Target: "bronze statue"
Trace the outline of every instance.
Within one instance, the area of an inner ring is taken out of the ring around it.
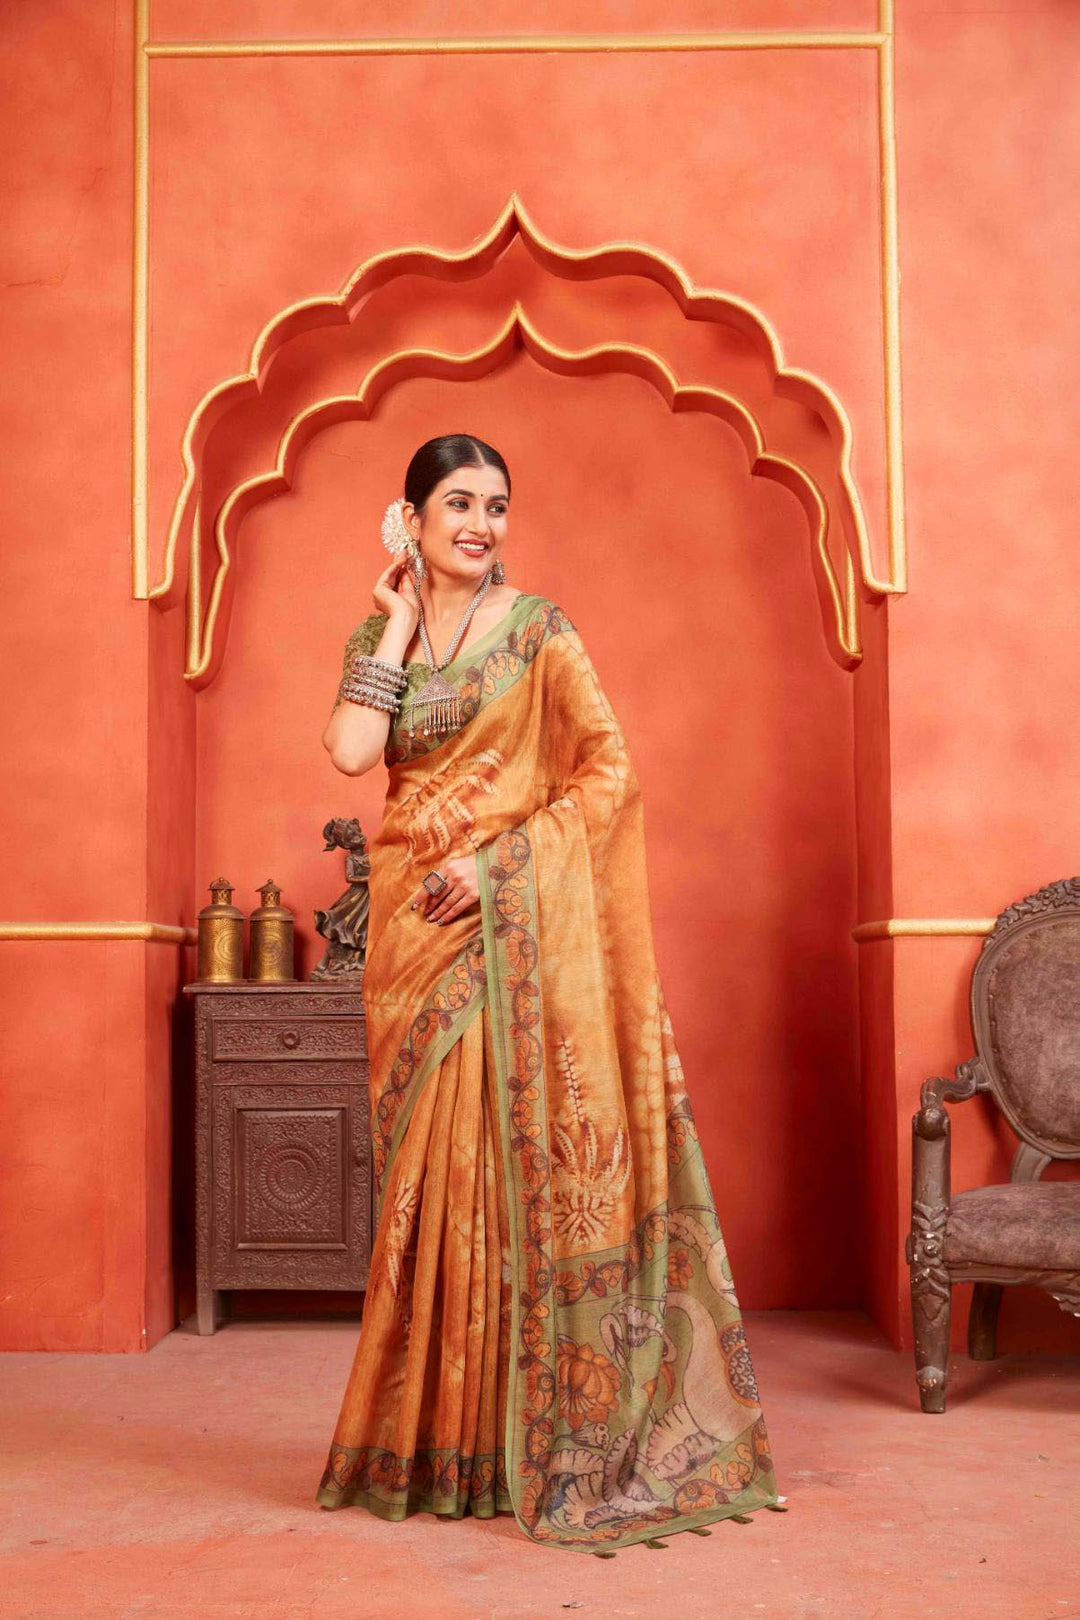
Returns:
[[[316,909],[314,913],[316,931],[329,942],[323,956],[310,975],[312,980],[362,976],[365,962],[370,898],[368,882],[371,868],[366,838],[356,817],[331,819],[323,829],[324,852],[340,848],[345,851],[345,872],[349,887],[326,910]]]

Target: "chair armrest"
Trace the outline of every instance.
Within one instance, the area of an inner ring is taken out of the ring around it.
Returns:
[[[978,1091],[990,1089],[989,1080],[979,1058],[974,1058],[957,1065],[952,1078],[933,1077],[925,1081],[921,1089],[921,1107],[913,1119],[913,1127],[917,1137],[929,1141],[948,1133],[948,1116],[943,1105],[946,1100],[967,1100]]]
[[[975,1058],[958,1065],[953,1078],[933,1077],[925,1081],[921,1089],[921,1106],[912,1121],[912,1229],[905,1246],[906,1258],[913,1267],[939,1273],[942,1268],[942,1242],[951,1194],[950,1159],[950,1120],[944,1104],[946,1100],[965,1100],[981,1089],[988,1089],[988,1081],[979,1059]]]

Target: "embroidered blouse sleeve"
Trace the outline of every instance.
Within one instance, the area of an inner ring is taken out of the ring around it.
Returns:
[[[349,671],[353,658],[358,654],[372,654],[380,641],[386,622],[386,616],[382,614],[372,614],[353,630],[346,643],[343,657],[342,678]],[[335,699],[333,711],[343,702],[339,692]]]

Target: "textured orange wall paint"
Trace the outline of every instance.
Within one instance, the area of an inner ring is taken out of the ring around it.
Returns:
[[[146,1041],[147,1058],[146,1089],[148,1118],[145,1157],[147,1183],[145,1304],[147,1335],[151,1345],[175,1324],[178,1269],[186,1285],[193,1263],[189,1216],[192,1152],[190,1127],[193,1062],[190,1003],[181,986],[197,975],[197,952],[193,947],[148,946],[147,952]],[[204,897],[198,895],[194,864],[196,795],[195,696],[177,672],[184,666],[185,616],[181,605],[167,612],[148,611],[148,707],[146,741],[147,815],[146,860],[147,884],[146,916],[165,923],[193,923]]]
[[[965,1001],[973,942],[909,940],[854,949],[846,931],[859,916],[987,913],[1076,866],[1073,632],[1078,588],[1068,524],[1076,505],[1070,284],[1077,224],[1061,201],[1080,140],[1067,78],[1080,19],[1070,0],[989,13],[969,0],[910,0],[898,10],[900,206],[911,595],[864,611],[865,662],[852,679],[825,655],[801,514],[781,491],[748,479],[724,429],[696,418],[672,419],[643,383],[558,381],[523,360],[466,393],[532,495],[526,586],[560,598],[582,625],[633,745],[644,783],[657,946],[745,1303],[835,1303],[856,1289],[849,1228],[815,1248],[815,1188],[838,1185],[866,1218],[866,1297],[883,1327],[906,1333],[905,1229],[910,1118],[921,1079],[968,1055]],[[104,5],[45,0],[0,17],[13,81],[2,112],[8,153],[0,324],[8,367],[2,580],[10,604],[6,657],[3,910],[11,918],[141,917],[191,922],[222,862],[248,893],[273,870],[301,916],[336,890],[316,832],[345,791],[361,817],[375,814],[379,783],[349,784],[312,748],[378,549],[366,551],[402,455],[456,397],[447,385],[412,384],[387,401],[376,424],[335,428],[308,451],[295,492],[252,516],[243,532],[228,659],[218,682],[197,698],[180,679],[184,618],[129,599],[131,128],[130,18]],[[779,326],[789,361],[822,373],[855,422],[857,475],[881,549],[883,499],[875,68],[871,53],[828,52],[152,62],[151,536],[156,565],[179,475],[179,432],[205,387],[242,368],[254,333],[285,302],[336,288],[363,255],[418,238],[467,247],[516,188],[543,229],[571,246],[627,235],[662,246],[696,278],[755,300]],[[138,1349],[171,1325],[174,1263],[190,1240],[168,1197],[184,1187],[189,1055],[177,987],[194,970],[191,950],[120,944],[3,945],[2,1342],[18,1347]],[[709,694],[692,692],[677,736],[625,644],[627,623],[669,651],[718,646],[728,702],[695,810],[670,764],[708,722]],[[677,8],[645,0],[593,9],[596,30],[874,26],[873,0],[680,0]],[[352,33],[356,9],[337,0],[252,0],[229,9],[227,36]],[[957,1186],[1004,1174],[1008,1153],[979,1103],[956,1119]],[[1077,1345],[1076,1326],[1033,1295],[1006,1301],[1005,1343]],[[547,485],[531,444],[556,443],[572,423],[605,475],[593,506],[576,492],[573,460]],[[619,552],[610,619],[563,533],[568,514]],[[222,37],[221,11],[194,0],[157,0],[155,37]],[[446,33],[444,6],[365,7],[366,32]],[[656,472],[627,473],[652,443],[692,497],[678,521]],[[513,9],[460,5],[452,27],[477,34],[522,27]],[[552,323],[588,329],[587,301],[536,288]],[[692,563],[694,585],[659,615],[669,550]],[[663,327],[680,364],[706,365],[709,334]],[[580,27],[577,8],[552,0],[529,13],[532,31]],[[609,313],[664,327],[658,307],[620,294]],[[282,396],[335,361],[326,353],[281,376]],[[462,300],[438,317],[469,330],[486,306]],[[856,1090],[856,967],[864,1108]]]
[[[188,417],[209,384],[245,369],[251,343],[266,321],[296,299],[334,293],[366,256],[420,240],[463,250],[488,230],[514,189],[542,230],[564,245],[584,248],[622,237],[654,244],[675,258],[700,286],[720,285],[761,306],[780,331],[790,362],[826,376],[857,420],[856,467],[870,519],[881,531],[883,507],[875,64],[870,52],[782,51],[611,55],[159,60],[152,63],[154,328],[151,517],[158,553],[177,488],[179,442]]]
[[[13,920],[137,918],[145,915],[146,608],[130,600],[130,564],[126,552],[130,426],[131,60],[123,25],[106,6],[44,5],[3,9],[3,231],[0,243],[0,331],[5,367],[0,592],[5,603],[0,734],[3,760],[0,911]],[[0,944],[0,1054],[4,1124],[0,1134],[0,1343],[17,1349],[136,1349],[143,1341],[146,948],[137,943]]]
[[[877,0],[592,0],[585,17],[577,0],[539,0],[525,11],[516,0],[460,0],[451,8],[442,0],[366,0],[361,11],[352,0],[249,0],[231,6],[226,18],[211,0],[154,0],[154,35],[162,39],[454,37],[583,32],[622,34],[645,31],[666,34],[715,30],[790,29],[874,29],[877,24]]]
[[[7,678],[3,720],[6,758],[17,766],[18,783],[5,810],[0,877],[7,903],[19,916],[140,915],[144,900],[144,870],[131,859],[131,838],[146,814],[140,764],[145,751],[146,609],[131,601],[124,513],[129,491],[131,158],[127,64],[105,8],[47,5],[3,13],[5,56],[13,71],[3,107],[7,159],[0,263],[5,374],[4,543],[0,548],[4,601],[19,609],[6,615],[4,646]],[[61,838],[54,815],[79,816]]]
[[[884,942],[858,951],[861,1135],[858,1171],[861,1196],[861,1221],[853,1239],[862,1272],[866,1304],[877,1322],[895,1337],[899,1330],[893,1261],[899,1236],[896,1201],[897,1173],[897,1140],[891,1124],[895,1093],[895,1059],[893,1013],[893,947]],[[865,607],[862,615],[864,658],[853,679],[854,721],[854,776],[857,838],[858,918],[868,920],[893,915],[888,643],[890,600]],[[837,1105],[828,1102],[822,1114]]]
[[[894,904],[897,915],[991,915],[1042,884],[1080,873],[1080,743],[1074,723],[1079,683],[1075,627],[1080,616],[1075,517],[1080,497],[1080,408],[1072,381],[1080,340],[1075,284],[1080,218],[1070,203],[1080,151],[1080,108],[1074,71],[1080,48],[1080,10],[1068,0],[992,11],[950,0],[923,0],[902,10],[897,62],[904,341],[905,435],[912,562],[910,595],[890,608],[890,689]],[[906,1200],[910,1122],[921,1080],[971,1055],[965,996],[974,947],[962,941],[907,940],[896,944],[898,1202]],[[1006,1176],[1008,1157],[981,1106],[955,1109],[956,1190]],[[1002,1343],[1013,1346],[1058,1342],[1080,1350],[1080,1322],[1032,1303],[1010,1298]],[[906,1269],[895,1249],[891,1267],[906,1323]]]

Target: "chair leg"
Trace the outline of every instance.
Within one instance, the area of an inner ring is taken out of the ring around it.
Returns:
[[[912,1278],[912,1298],[914,1325],[916,1375],[922,1410],[929,1413],[944,1413],[946,1406],[951,1320],[951,1290],[947,1284],[944,1291]]]
[[[1002,1284],[976,1283],[973,1290],[968,1329],[968,1340],[969,1354],[973,1360],[991,1360],[997,1357],[997,1325],[1003,1290]]]
[[[922,1088],[922,1106],[912,1121],[912,1227],[904,1247],[910,1270],[917,1380],[923,1412],[941,1413],[945,1411],[951,1319],[951,1280],[943,1254],[950,1207],[949,1120],[933,1089],[939,1082],[931,1079]]]
[[[951,1280],[941,1255],[942,1238],[947,1218],[947,1206],[934,1206],[915,1201],[913,1205],[913,1229],[907,1241],[906,1252],[910,1267],[916,1374],[923,1412],[941,1413],[945,1410],[951,1323]]]

